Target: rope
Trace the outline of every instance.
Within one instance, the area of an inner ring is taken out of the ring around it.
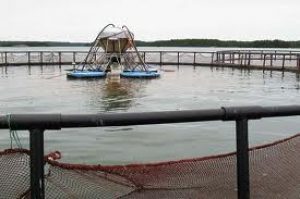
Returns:
[[[13,141],[15,142],[18,148],[23,148],[21,143],[20,138],[17,131],[13,130],[12,131],[11,122],[11,115],[7,115],[7,120],[9,129],[10,139],[10,146],[12,150],[13,146]]]

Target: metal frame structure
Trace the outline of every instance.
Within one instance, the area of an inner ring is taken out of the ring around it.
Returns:
[[[106,68],[111,62],[112,58],[116,57],[119,64],[125,67],[125,70],[134,70],[137,68],[142,71],[148,71],[148,66],[143,60],[134,42],[134,38],[132,33],[127,26],[123,26],[120,29],[121,32],[117,33],[104,37],[102,35],[109,27],[118,28],[113,24],[108,24],[99,32],[96,38],[92,44],[84,60],[79,64],[77,68],[82,68],[79,70],[86,70],[84,69],[93,70],[106,70]],[[128,51],[126,52],[121,48],[120,39],[116,41],[118,41],[119,50],[114,49],[115,52],[108,52],[109,38],[116,37],[123,33],[124,33],[128,39],[125,46],[130,46]],[[97,58],[97,54],[101,46],[101,44],[104,51],[104,57],[103,55]],[[106,45],[102,40],[106,38]]]
[[[30,130],[30,159],[31,199],[41,199],[45,198],[44,178],[44,131],[64,128],[85,127],[123,126],[134,125],[146,125],[153,124],[176,123],[210,121],[236,121],[237,171],[238,199],[250,199],[249,170],[249,156],[248,151],[249,147],[248,140],[248,121],[269,117],[292,116],[300,115],[300,106],[280,106],[264,107],[258,106],[236,107],[223,107],[219,109],[197,110],[174,111],[156,112],[132,113],[116,113],[64,115],[60,114],[14,114],[9,117],[5,116],[0,116],[0,129],[23,130]]]

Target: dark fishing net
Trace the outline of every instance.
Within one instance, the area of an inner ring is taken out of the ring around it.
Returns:
[[[57,152],[48,156],[47,161],[48,170],[45,179],[45,186],[46,198],[141,198],[237,198],[236,171],[236,155],[235,153],[199,158],[150,164],[136,164],[117,166],[85,165],[60,163],[57,159],[61,155]],[[250,182],[251,198],[300,198],[300,133],[290,138],[250,149],[249,153],[250,157]],[[17,198],[28,193],[29,183],[29,157],[27,151],[11,151],[1,153],[0,160],[0,186],[1,198]]]

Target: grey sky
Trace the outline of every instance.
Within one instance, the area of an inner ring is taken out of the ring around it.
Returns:
[[[244,40],[269,39],[300,40],[300,0],[188,0],[72,0],[0,0],[0,17],[1,21],[0,26],[0,40],[31,40],[64,41],[92,41],[102,27],[109,23],[113,23],[117,25],[126,25],[135,33],[136,39],[143,40],[154,40],[178,38],[208,38]]]

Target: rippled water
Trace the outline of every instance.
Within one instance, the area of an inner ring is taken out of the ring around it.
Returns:
[[[296,74],[290,73],[253,71],[225,68],[219,69],[208,67],[178,66],[165,66],[161,69],[172,69],[174,72],[163,72],[162,77],[158,79],[147,80],[133,79],[121,79],[119,83],[109,81],[105,79],[91,80],[67,80],[64,71],[72,66],[65,66],[61,69],[57,66],[29,67],[28,66],[0,68],[0,114],[17,113],[83,113],[152,111],[173,110],[218,108],[222,106],[251,105],[281,105],[300,104],[299,79]],[[121,163],[159,161],[202,156],[233,151],[235,147],[234,131],[235,127],[233,122],[207,122],[203,123],[170,124],[143,126],[72,129],[65,129],[61,131],[46,131],[46,151],[61,150],[65,161],[110,164]],[[250,122],[250,144],[255,145],[265,143],[300,132],[299,117],[292,117],[288,118],[273,118]],[[10,144],[8,130],[2,130],[0,136],[0,149],[8,148]],[[20,133],[22,144],[27,145],[28,133],[25,131]]]

